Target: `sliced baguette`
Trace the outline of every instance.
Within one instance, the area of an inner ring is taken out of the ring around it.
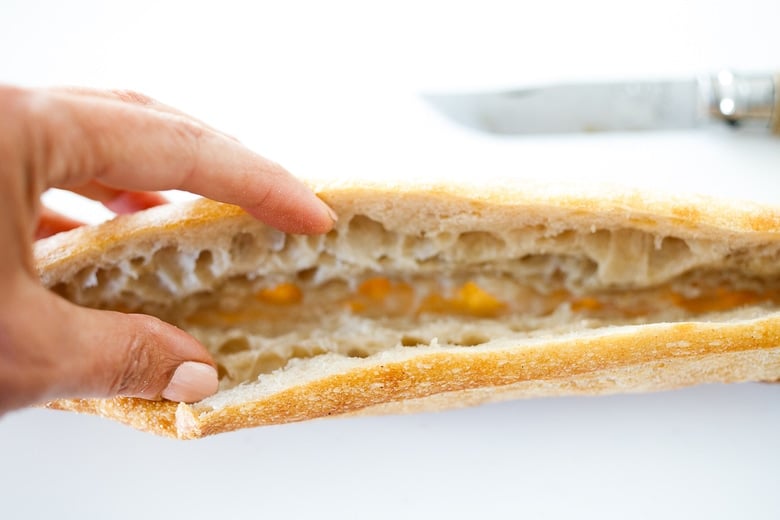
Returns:
[[[41,282],[62,296],[85,306],[153,314],[190,332],[208,347],[220,367],[220,392],[193,405],[126,398],[58,400],[47,406],[107,416],[146,431],[181,438],[193,438],[243,428],[331,416],[436,410],[505,399],[555,395],[651,391],[714,382],[780,380],[780,210],[701,198],[677,199],[610,190],[554,190],[513,186],[343,184],[322,187],[317,191],[341,216],[334,230],[325,236],[288,236],[259,223],[236,207],[203,200],[158,208],[38,241],[35,252]]]

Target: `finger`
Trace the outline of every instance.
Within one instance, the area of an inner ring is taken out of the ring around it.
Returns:
[[[47,207],[43,206],[40,211],[38,223],[35,233],[35,240],[45,238],[60,232],[67,231],[84,225],[84,223],[53,210]]]
[[[11,349],[16,351],[16,356],[10,356],[20,377],[9,376],[4,383],[17,386],[9,396],[29,401],[24,404],[65,397],[100,397],[129,396],[150,399],[164,398],[177,401],[196,402],[216,392],[218,385],[217,372],[208,351],[191,336],[173,326],[148,316],[90,309],[76,306],[39,287],[32,287],[29,292],[35,301],[36,314],[46,316],[46,326],[42,327],[37,319],[28,315],[11,323]]]
[[[79,95],[118,101],[132,104],[149,109],[184,117],[208,129],[221,134],[233,140],[238,141],[235,137],[223,132],[184,112],[163,103],[145,94],[130,90],[118,89],[111,89],[107,90],[76,86],[70,86],[66,87],[50,87],[46,89],[49,92],[70,95]]]
[[[58,142],[57,157],[46,161],[49,184],[65,188],[82,185],[93,179],[112,188],[135,191],[181,189],[240,206],[261,220],[284,231],[296,233],[321,233],[329,230],[336,219],[332,211],[303,184],[278,165],[252,152],[240,144],[189,119],[171,114],[139,109],[126,103],[104,99],[81,96],[51,96],[30,103],[34,118],[45,131],[43,136],[36,136],[35,148],[40,153],[51,152],[50,142]]]
[[[63,350],[77,353],[82,361],[65,367],[70,371],[62,370],[63,395],[74,394],[101,397],[120,395],[154,399],[165,398],[178,401],[195,402],[216,392],[218,384],[217,373],[214,363],[206,349],[193,338],[180,329],[149,316],[88,309],[73,306],[62,316],[66,319],[60,322],[62,331],[61,338],[67,338]]]
[[[164,204],[168,202],[166,198],[159,193],[155,192],[136,192],[116,189],[105,186],[97,182],[93,181],[82,186],[69,189],[78,194],[100,202],[109,209],[114,212],[120,214],[130,213],[146,209]]]

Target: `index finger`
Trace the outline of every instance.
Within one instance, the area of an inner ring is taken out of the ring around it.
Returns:
[[[335,215],[311,190],[280,166],[256,154],[237,142],[189,118],[173,113],[145,110],[131,104],[104,98],[58,93],[29,93],[28,113],[39,132],[28,132],[27,152],[34,157],[45,156],[44,161],[31,161],[27,164],[46,164],[46,171],[40,173],[50,186],[66,188],[83,185],[94,180],[112,188],[137,191],[178,189],[185,190],[224,202],[237,204],[261,220],[284,231],[298,233],[318,233],[328,231],[334,223]]]

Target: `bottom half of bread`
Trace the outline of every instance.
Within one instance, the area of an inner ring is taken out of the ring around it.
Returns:
[[[780,311],[736,313],[721,321],[697,321],[609,326],[544,336],[500,339],[468,348],[433,344],[409,349],[401,346],[367,357],[349,357],[326,354],[298,360],[283,370],[272,371],[251,384],[242,384],[219,392],[216,396],[191,405],[127,398],[58,400],[48,407],[106,416],[145,431],[185,440],[243,428],[349,415],[422,412],[454,408],[509,399],[546,396],[589,395],[666,390],[698,384],[755,381],[774,381],[780,379]]]

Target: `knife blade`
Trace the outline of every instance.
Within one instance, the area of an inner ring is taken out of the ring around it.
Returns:
[[[591,83],[574,83],[485,92],[467,92],[422,95],[428,103],[454,121],[472,129],[497,134],[538,134],[683,129],[700,127],[715,122],[727,123],[733,126],[766,128],[780,135],[780,76],[736,74],[728,70],[714,75],[685,79]]]

